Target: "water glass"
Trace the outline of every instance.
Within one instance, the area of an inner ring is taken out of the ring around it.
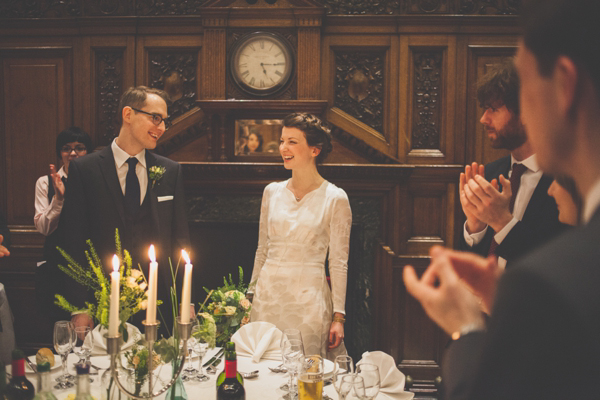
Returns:
[[[206,375],[203,372],[202,366],[203,358],[206,354],[207,350],[214,347],[209,344],[206,339],[201,333],[201,325],[195,325],[192,329],[191,335],[190,339],[193,339],[192,344],[194,350],[199,357],[199,372],[194,376],[194,380],[201,382],[208,381],[210,378]]]
[[[354,375],[354,366],[353,361],[351,357],[347,355],[340,355],[335,358],[334,362],[333,381],[334,387],[341,399],[341,394],[340,392],[342,380],[345,376],[350,376]]]
[[[280,342],[280,346],[282,357],[283,362],[283,347],[286,341],[293,339],[298,340],[303,343],[301,332],[299,329],[289,328],[282,331],[282,334]],[[280,386],[280,390],[289,391],[290,389],[288,383],[285,383]],[[295,392],[296,386],[292,380],[292,385]],[[303,352],[304,354],[304,349]]]
[[[380,388],[380,377],[378,368],[375,364],[362,363],[357,366],[356,371],[356,375],[362,377],[364,381],[364,385],[365,395],[364,399],[371,400],[375,398],[379,392]]]
[[[73,323],[69,321],[57,321],[54,326],[54,332],[53,337],[54,347],[56,351],[61,357],[63,369],[62,375],[57,378],[58,384],[54,387],[57,389],[65,389],[75,386],[72,382],[75,377],[69,374],[67,368],[67,357],[73,348],[75,340],[75,331]]]
[[[282,354],[284,361],[284,366],[287,368],[290,379],[288,389],[290,399],[294,399],[296,396],[296,391],[293,385],[293,380],[294,378],[300,370],[304,362],[304,351],[302,342],[296,339],[291,339],[284,342]]]

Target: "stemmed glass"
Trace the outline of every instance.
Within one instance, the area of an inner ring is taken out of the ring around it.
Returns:
[[[192,359],[193,350],[195,338],[194,339],[192,335],[188,340],[188,355],[187,359],[186,366],[182,372],[181,377],[183,381],[187,381],[192,379],[198,374],[198,370],[193,366]],[[195,314],[194,304],[192,303],[190,304],[191,310],[191,315],[194,316]],[[192,319],[192,321],[189,321],[193,324],[192,329],[198,325],[197,319]]]
[[[282,355],[282,361],[286,361],[283,358],[283,348],[284,344],[287,340],[292,339],[298,340],[302,342],[302,336],[300,330],[292,328],[287,329],[283,330],[280,342],[280,347]],[[280,390],[289,391],[289,384],[285,383],[280,386]],[[296,385],[292,382],[293,387],[294,391],[296,389]]]
[[[344,375],[341,380],[339,384],[339,388],[338,392],[339,396],[339,400],[345,400],[348,398],[357,399],[361,400],[365,398],[365,393],[364,382],[363,377],[352,374],[350,375]],[[354,394],[349,397],[348,396],[352,393]]]
[[[71,382],[75,377],[69,374],[67,368],[67,357],[73,348],[75,337],[74,325],[69,321],[57,321],[54,326],[54,333],[53,337],[54,347],[56,351],[61,357],[63,369],[63,374],[56,379],[58,383],[55,387],[55,389],[63,389],[72,387],[75,385]]]
[[[356,372],[357,376],[363,377],[364,382],[365,400],[370,400],[374,399],[379,392],[380,388],[380,379],[379,370],[377,366],[373,364],[363,363],[357,366]]]
[[[198,324],[192,328],[190,340],[187,344],[193,346],[194,350],[199,356],[199,372],[192,378],[197,381],[202,382],[206,381],[210,379],[208,376],[203,373],[202,366],[203,357],[205,356],[208,349],[210,345],[202,334],[200,334],[201,330],[201,326]]]
[[[345,376],[354,376],[354,366],[353,361],[351,357],[347,355],[340,355],[335,358],[334,364],[333,379],[334,388],[342,400],[341,387],[342,381]]]
[[[296,390],[293,385],[293,380],[302,366],[304,361],[304,351],[302,341],[295,339],[291,339],[284,342],[282,354],[284,361],[284,365],[287,369],[290,377],[288,387],[289,399],[291,400],[295,399],[297,395]]]
[[[93,335],[91,335],[91,328],[88,326],[81,326],[75,328],[75,338],[73,347],[73,351],[79,358],[78,363],[88,363],[89,358],[92,352],[93,346]],[[94,382],[92,378],[90,378],[90,382]]]

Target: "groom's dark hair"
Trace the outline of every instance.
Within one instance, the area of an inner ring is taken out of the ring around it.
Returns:
[[[122,123],[122,114],[123,108],[129,106],[129,107],[141,109],[145,104],[148,94],[156,94],[164,100],[168,108],[172,102],[167,92],[163,90],[149,87],[145,86],[138,86],[136,87],[131,87],[124,92],[120,100],[119,107],[119,111],[118,115]]]

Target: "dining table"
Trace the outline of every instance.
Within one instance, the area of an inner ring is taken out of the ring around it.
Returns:
[[[262,360],[256,364],[251,358],[238,355],[237,360],[238,371],[247,373],[259,370],[257,377],[250,379],[244,379],[244,386],[246,394],[246,400],[287,400],[287,391],[281,390],[280,386],[288,381],[288,374],[272,372],[268,367],[275,368],[281,364],[281,360]],[[189,400],[216,400],[216,381],[219,374],[224,368],[225,361],[223,361],[218,365],[216,374],[206,374],[210,379],[204,382],[190,381],[183,382]],[[102,375],[110,366],[109,355],[103,356],[92,356],[90,360],[91,364],[99,368],[99,372],[93,368],[89,370],[94,373],[89,376],[94,380],[90,384],[91,395],[98,400],[106,400],[106,390],[102,388],[101,379]],[[159,378],[154,390],[158,390],[161,385],[169,381],[172,373],[171,364],[161,364],[154,374]],[[53,392],[58,400],[73,400],[76,391],[75,387],[67,389],[54,389]],[[325,399],[339,400],[333,385],[329,384],[324,387]],[[77,356],[71,352],[67,359],[68,371],[75,376],[75,364],[78,360]],[[26,365],[26,376],[36,387],[37,375]],[[219,348],[209,349],[203,359],[203,363],[209,360],[218,352]],[[52,380],[60,376],[62,372],[62,366],[55,366],[51,371]],[[192,360],[194,367],[198,368],[198,358],[193,356]],[[161,394],[158,399],[164,399],[166,394]],[[55,359],[60,360],[58,354]],[[11,372],[7,365],[7,372]]]

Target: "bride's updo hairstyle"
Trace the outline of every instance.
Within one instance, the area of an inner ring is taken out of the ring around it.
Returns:
[[[331,130],[328,125],[312,114],[304,113],[292,113],[283,119],[283,126],[289,128],[295,128],[301,130],[305,135],[305,137],[309,146],[320,148],[320,152],[316,159],[316,164],[320,165],[333,149],[332,143]]]

